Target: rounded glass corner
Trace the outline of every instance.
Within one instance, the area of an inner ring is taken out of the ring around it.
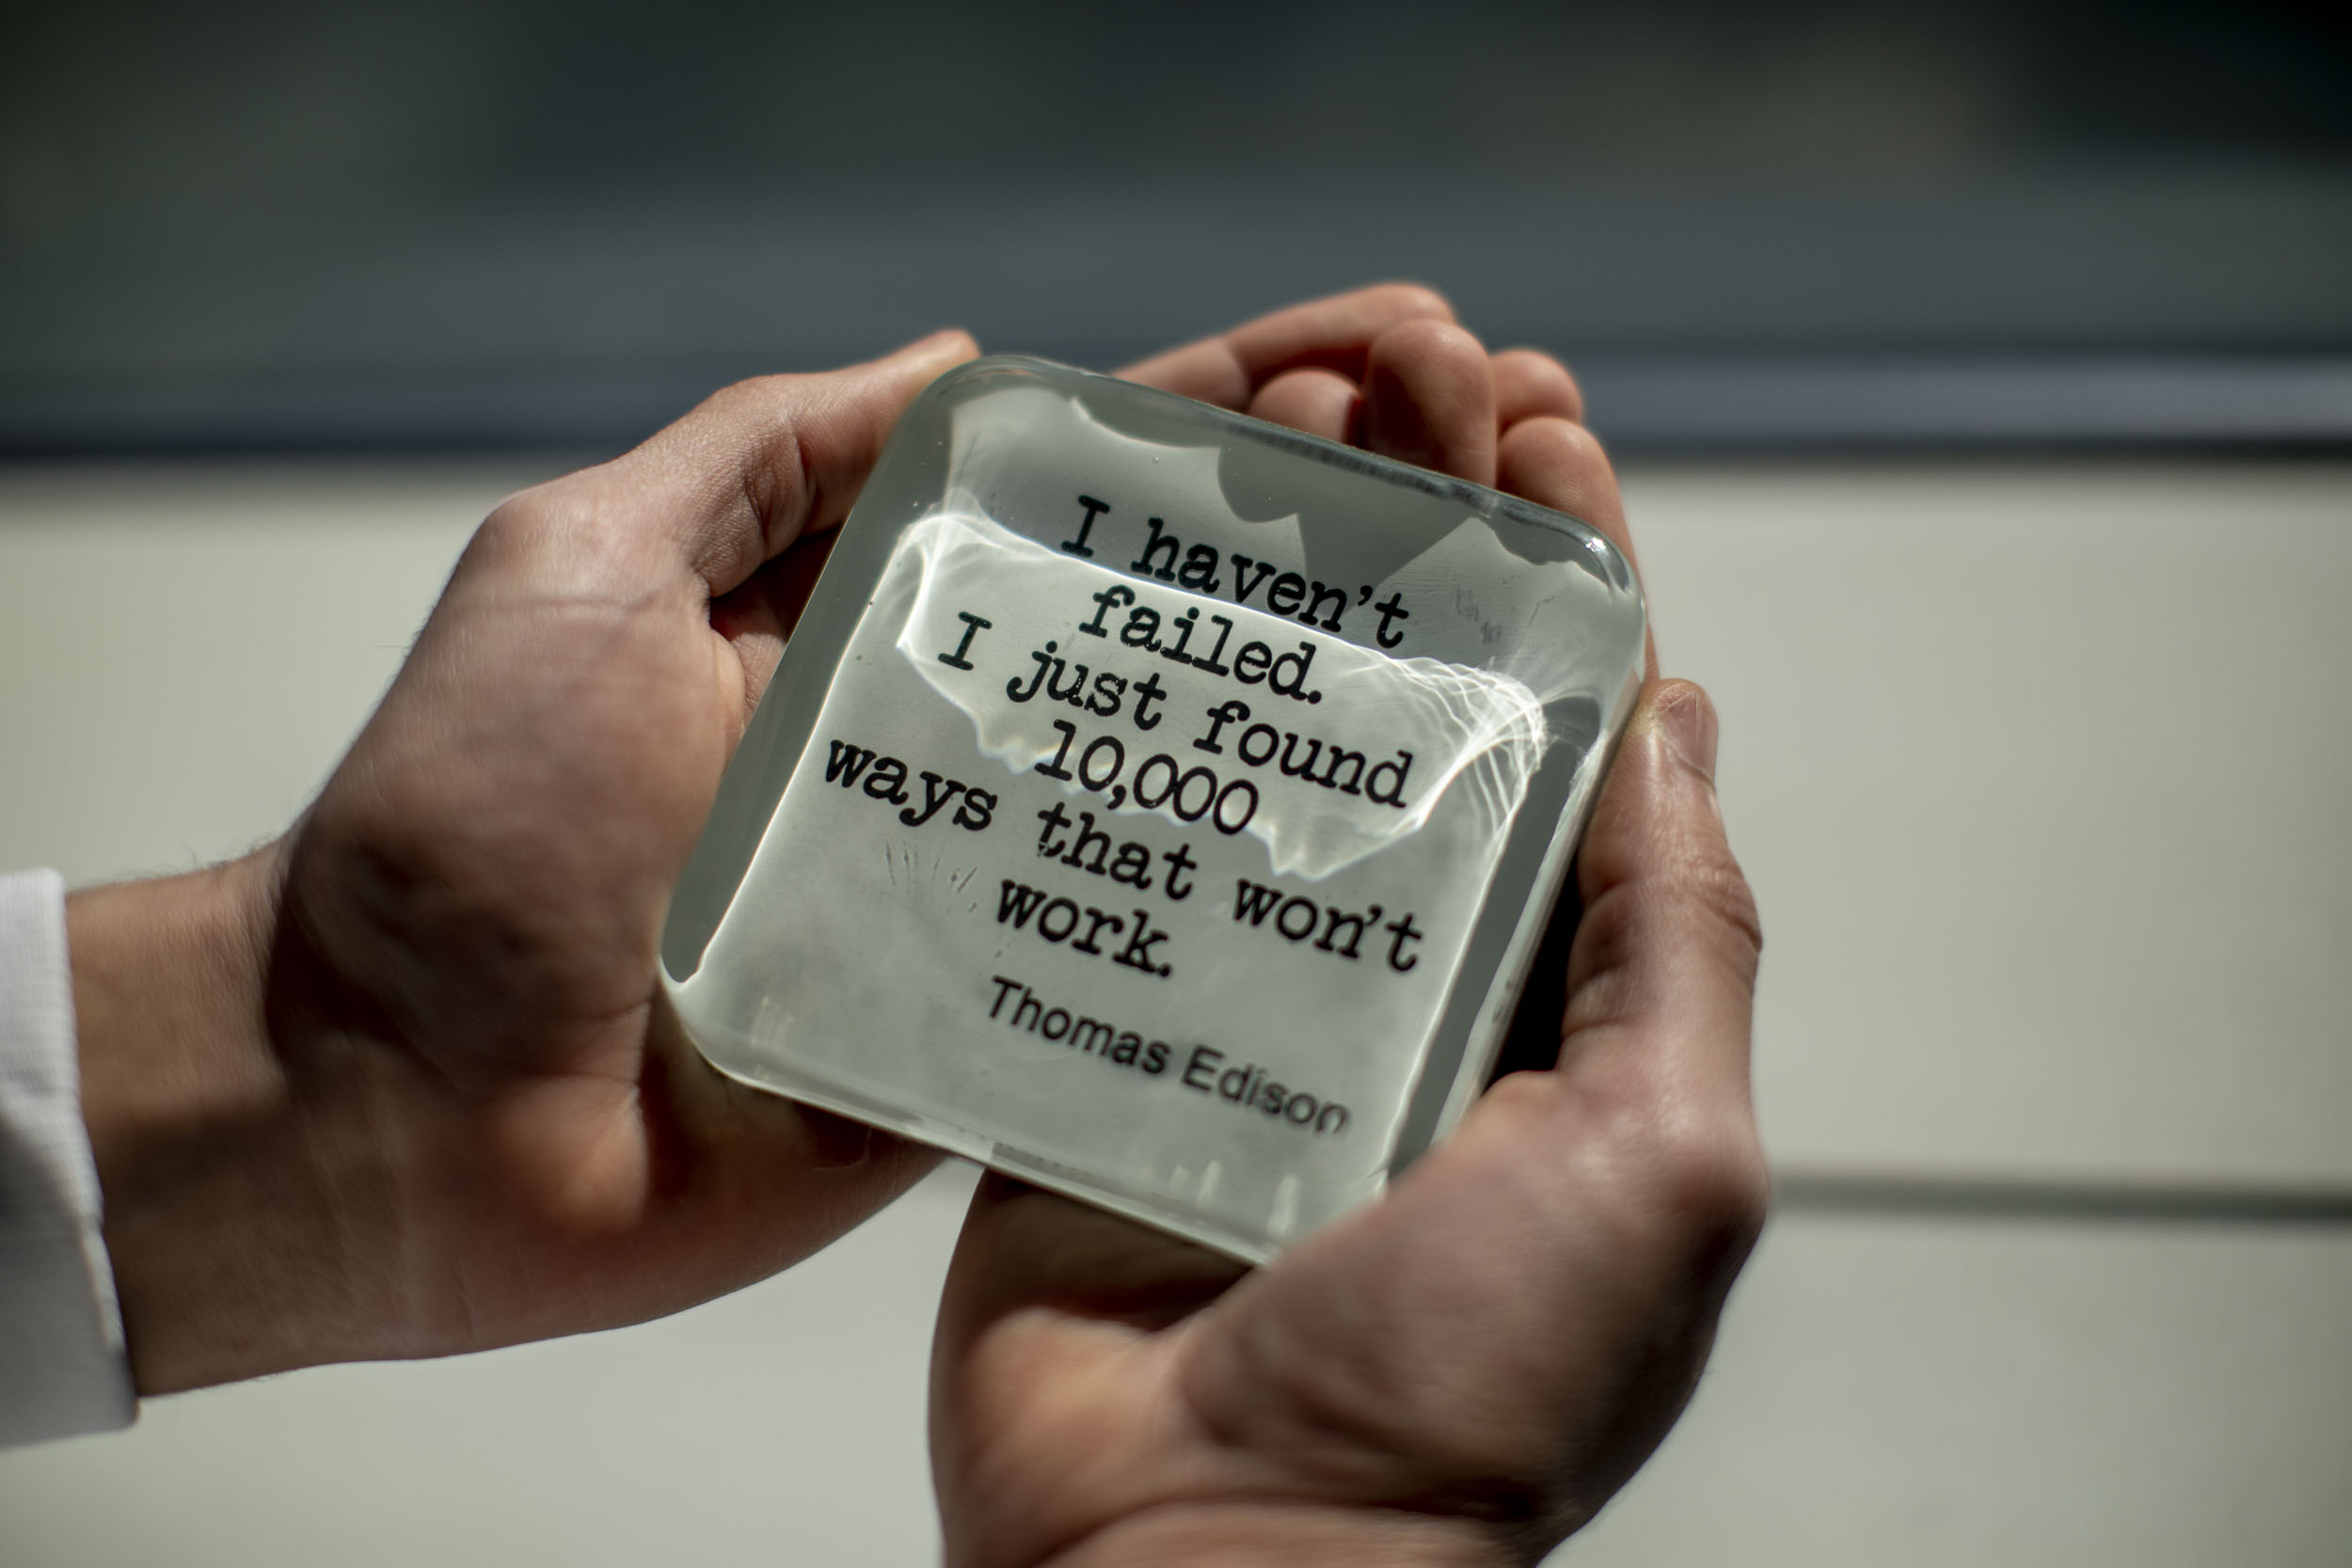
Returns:
[[[724,779],[663,931],[663,985],[690,1037],[723,1072],[944,1147],[1241,1257],[1258,1260],[1368,1198],[1450,1125],[1485,1080],[1541,924],[1640,681],[1645,606],[1630,564],[1597,529],[1530,503],[1152,389],[1021,356],[993,356],[948,371],[910,406],[849,520]]]

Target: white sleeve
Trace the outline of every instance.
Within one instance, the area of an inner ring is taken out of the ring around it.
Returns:
[[[101,1232],[101,1190],[81,1111],[75,1027],[66,940],[62,879],[54,870],[0,876],[0,1446],[122,1427],[132,1422],[136,1410],[112,1274]]]

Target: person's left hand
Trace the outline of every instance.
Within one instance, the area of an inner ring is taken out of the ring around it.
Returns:
[[[151,1393],[326,1360],[440,1354],[626,1323],[688,1306],[775,1271],[824,1244],[906,1188],[933,1158],[906,1144],[722,1079],[690,1048],[660,1000],[655,956],[664,908],[731,753],[841,520],[906,402],[975,345],[949,332],[866,366],[739,384],[620,459],[527,491],[501,506],[475,535],[393,687],[313,806],[281,841],[213,872],[76,895],[69,910],[87,1119],[100,1165],[113,1259],[139,1388]],[[1387,288],[1341,296],[1263,321],[1176,355],[1198,394],[1244,404],[1308,366],[1360,370],[1382,332],[1444,309],[1423,291]]]

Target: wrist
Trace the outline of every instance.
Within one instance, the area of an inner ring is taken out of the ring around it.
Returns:
[[[307,1126],[289,1065],[273,1042],[268,1022],[269,949],[277,900],[276,847],[193,874],[88,890],[69,898],[67,914],[84,1108],[104,1202],[104,1225],[135,1383],[143,1395],[175,1391],[324,1359],[342,1289],[339,1231],[326,1209],[315,1132]]]

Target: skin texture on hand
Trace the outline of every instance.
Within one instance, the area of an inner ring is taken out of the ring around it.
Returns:
[[[313,805],[284,838],[244,860],[190,877],[80,893],[68,904],[85,1095],[135,1378],[149,1394],[330,1360],[441,1354],[623,1323],[683,1307],[763,1276],[820,1247],[906,1189],[933,1161],[928,1151],[720,1078],[691,1050],[660,1003],[655,959],[662,913],[715,790],[840,522],[908,400],[976,346],[949,332],[863,367],[734,386],[625,456],[510,499],[477,531],[394,685]],[[1387,286],[1293,309],[1152,362],[1160,384],[1235,406],[1355,383],[1379,366],[1394,330],[1449,316],[1426,290]]]
[[[1715,720],[1696,687],[1651,680],[1581,844],[1565,972],[1535,976],[1521,1013],[1558,1044],[1555,1062],[1504,1077],[1384,1198],[1322,1229],[1257,1272],[1002,1177],[983,1180],[951,1267],[934,1349],[932,1449],[950,1563],[971,1568],[1036,1564],[1473,1563],[1530,1561],[1590,1518],[1655,1448],[1691,1396],[1725,1295],[1762,1223],[1767,1185],[1748,1093],[1749,1021],[1760,933],[1713,797]],[[1361,365],[1304,368],[1268,382],[1251,411],[1521,494],[1586,518],[1630,550],[1613,479],[1564,369],[1524,350],[1492,356],[1446,319],[1422,318],[1383,330]],[[1137,369],[1150,376],[1188,361],[1173,355]]]
[[[136,1380],[148,1393],[330,1359],[437,1354],[633,1321],[719,1294],[806,1255],[903,1190],[930,1163],[911,1148],[722,1081],[696,1059],[659,1005],[654,956],[666,898],[810,575],[799,537],[841,520],[905,402],[975,346],[948,333],[867,367],[734,387],[624,458],[513,497],[479,529],[391,689],[319,798],[285,838],[245,862],[173,884],[135,884],[76,898],[69,908],[90,1125]],[[175,928],[211,931],[207,986],[152,957]],[[202,1020],[166,1035],[150,1023],[174,1006]]]
[[[440,1354],[626,1323],[703,1300],[805,1257],[906,1188],[930,1155],[718,1077],[659,1005],[655,948],[667,895],[838,523],[906,400],[973,346],[951,333],[866,367],[734,387],[628,456],[514,498],[483,525],[392,689],[313,807],[280,842],[211,872],[78,894],[68,906],[86,1102],[137,1382],[150,1394],[325,1360]],[[1560,1044],[1555,1067],[1509,1076],[1386,1196],[1257,1271],[998,1178],[983,1183],[952,1267],[934,1354],[933,1453],[950,1559],[959,1563],[1442,1563],[1526,1560],[1590,1516],[1655,1446],[1686,1400],[1764,1203],[1745,1063],[1756,919],[1713,803],[1713,716],[1693,687],[1652,683],[1603,792],[1578,863],[1582,914],[1565,969],[1533,983],[1522,1013]],[[1626,538],[1614,483],[1564,369],[1527,350],[1488,355],[1427,291],[1390,286],[1295,308],[1133,368],[1136,378],[1516,491]]]

